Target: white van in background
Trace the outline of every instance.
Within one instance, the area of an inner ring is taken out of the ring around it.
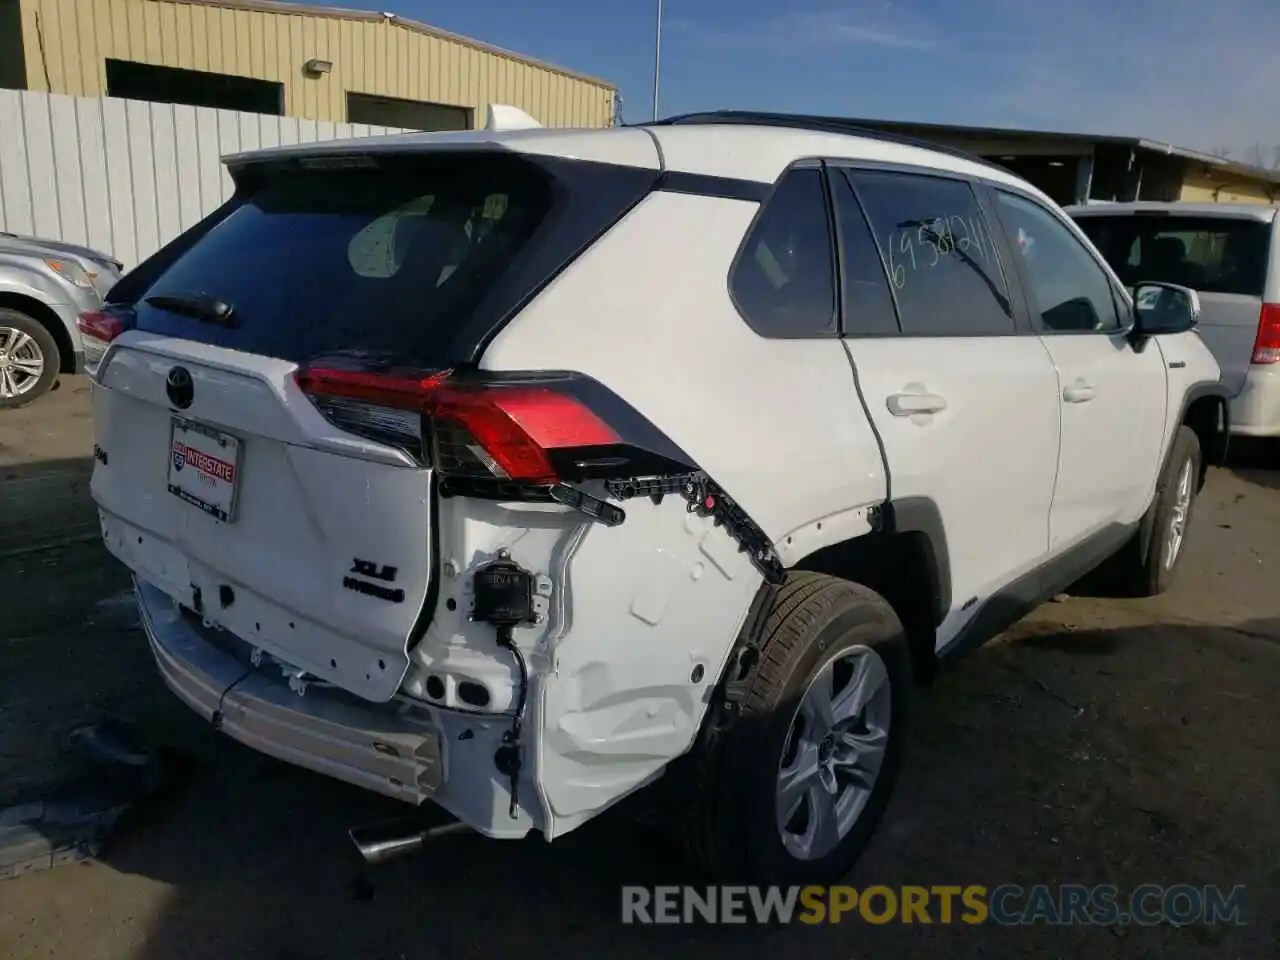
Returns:
[[[1198,291],[1202,310],[1198,331],[1222,368],[1223,382],[1231,394],[1231,433],[1246,436],[1280,438],[1280,246],[1273,241],[1277,227],[1277,208],[1256,204],[1235,204],[1167,202],[1136,202],[1068,207],[1065,211],[1075,219],[1127,286],[1158,281],[1182,285]]]

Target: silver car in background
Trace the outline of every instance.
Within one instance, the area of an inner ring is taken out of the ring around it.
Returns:
[[[1230,423],[1232,435],[1280,438],[1280,241],[1280,210],[1263,204],[1141,202],[1080,205],[1066,208],[1125,283],[1164,281],[1197,290],[1202,308],[1197,330],[1219,363],[1223,383],[1231,393]]]
[[[79,373],[86,365],[77,319],[81,313],[98,311],[106,293],[122,275],[124,265],[107,254],[78,245],[0,232],[0,409],[27,405],[52,388],[59,374]]]

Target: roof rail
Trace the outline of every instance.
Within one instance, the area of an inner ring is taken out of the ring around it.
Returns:
[[[718,110],[678,115],[634,125],[639,126],[735,124],[782,127],[848,135],[923,149],[965,160],[994,169],[1005,170],[1000,164],[963,150],[929,140],[881,131],[847,118],[814,115],[733,110]]]

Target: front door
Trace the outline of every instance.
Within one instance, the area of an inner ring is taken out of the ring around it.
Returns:
[[[996,190],[994,201],[1025,283],[1034,319],[1039,322],[1042,341],[1057,371],[1061,425],[1060,453],[1050,521],[1050,551],[1056,554],[1092,536],[1137,521],[1146,509],[1161,452],[1166,399],[1166,370],[1158,344],[1151,340],[1134,347],[1127,335],[1128,309],[1108,271],[1064,220],[1027,196]]]

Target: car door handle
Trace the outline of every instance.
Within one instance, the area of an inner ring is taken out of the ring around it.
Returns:
[[[946,408],[946,401],[942,396],[926,393],[900,393],[891,395],[887,399],[887,407],[893,416],[906,417],[923,414],[931,414],[939,412]]]
[[[1078,379],[1076,382],[1063,389],[1063,398],[1065,402],[1072,403],[1080,403],[1087,402],[1093,399],[1095,395],[1095,391],[1092,385]]]

